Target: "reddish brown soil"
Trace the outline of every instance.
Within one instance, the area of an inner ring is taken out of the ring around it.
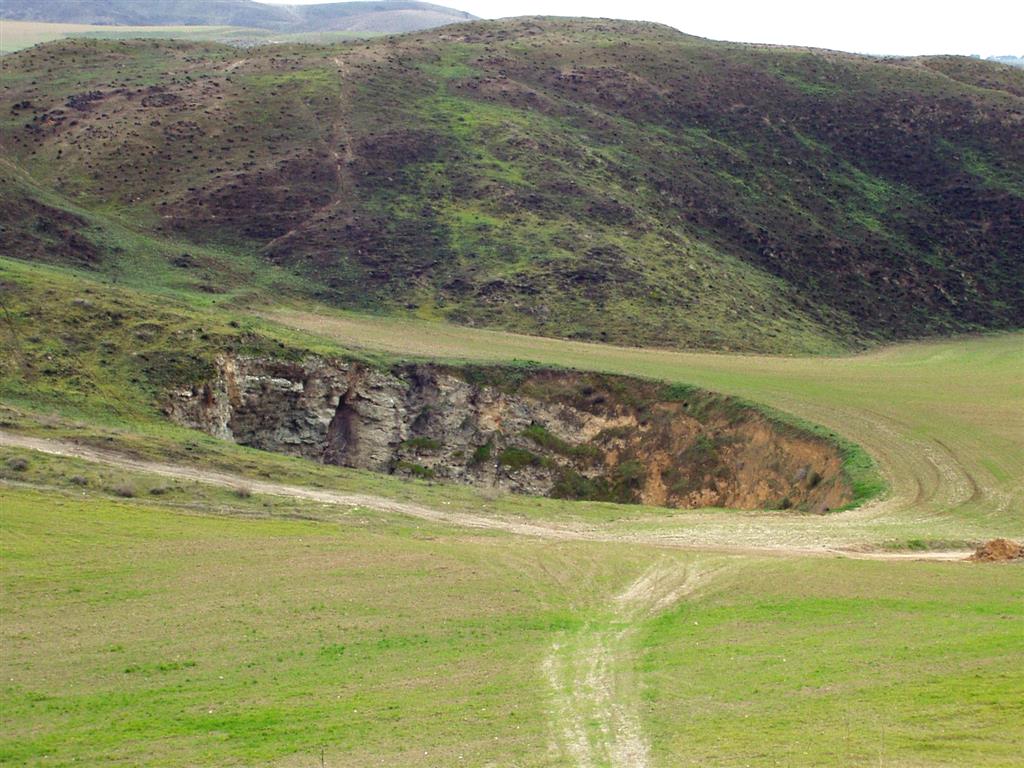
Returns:
[[[969,559],[976,562],[997,562],[1024,561],[1024,545],[1006,538],[998,538],[989,541],[978,548]]]

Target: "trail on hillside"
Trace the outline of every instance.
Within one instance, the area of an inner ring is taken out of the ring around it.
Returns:
[[[913,430],[890,415],[871,410],[819,405],[778,396],[775,400],[777,406],[815,422],[836,428],[841,424],[843,434],[861,444],[870,446],[889,488],[888,494],[847,513],[847,518],[875,518],[901,511],[925,508],[951,510],[978,499],[982,494],[979,484],[965,465],[946,445],[938,441],[913,437]]]
[[[694,566],[681,568],[677,562],[665,560],[654,564],[613,599],[607,617],[590,622],[576,632],[559,634],[543,664],[543,670],[552,692],[551,707],[555,749],[579,767],[646,768],[650,765],[650,748],[640,724],[639,693],[634,671],[635,637],[643,621],[655,617],[694,592],[711,572]]]
[[[351,224],[352,218],[351,202],[355,197],[356,183],[351,170],[356,158],[354,147],[354,139],[345,119],[351,111],[351,96],[344,87],[338,90],[339,101],[333,118],[326,128],[322,123],[317,112],[306,99],[301,102],[310,123],[315,127],[324,150],[331,159],[335,178],[335,187],[326,203],[312,211],[296,226],[262,246],[263,252],[271,252],[294,237],[316,219],[327,217],[340,210],[344,218],[343,224]],[[344,85],[351,77],[350,67],[341,55],[331,58],[337,69],[340,84]]]
[[[170,464],[137,459],[119,452],[82,446],[69,441],[30,437],[0,430],[0,446],[38,451],[176,479],[232,488],[245,487],[253,493],[308,500],[323,504],[373,509],[463,528],[503,532],[515,535],[554,540],[626,543],[691,551],[741,555],[799,557],[841,557],[887,561],[916,560],[946,561],[963,560],[972,553],[968,550],[912,552],[866,552],[819,546],[791,546],[784,543],[754,544],[698,539],[688,532],[637,532],[616,530],[610,526],[520,520],[439,508],[372,495],[310,488],[255,479],[240,475],[186,465]]]

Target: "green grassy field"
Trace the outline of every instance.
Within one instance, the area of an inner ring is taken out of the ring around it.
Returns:
[[[219,485],[18,448],[0,448],[1,761],[11,765],[320,765],[337,766],[1015,765],[1024,739],[1020,691],[1024,684],[1024,569],[1016,566],[822,558],[821,546],[883,551],[959,547],[997,535],[1022,536],[1021,479],[1024,475],[1024,336],[1015,334],[903,345],[852,357],[788,358],[640,350],[534,338],[411,320],[269,306],[274,275],[206,295],[158,270],[147,291],[140,276],[103,276],[0,259],[6,356],[0,368],[0,429],[121,452],[126,456],[229,473],[232,483]],[[530,360],[686,382],[731,392],[821,424],[867,448],[888,481],[888,494],[860,509],[828,516],[713,510],[670,510],[511,496],[324,466],[236,446],[168,424],[158,408],[161,386],[201,373],[210,348],[257,354],[345,354],[371,359]],[[495,530],[430,522],[379,509],[373,498],[404,502],[500,522]],[[333,504],[254,492],[249,485],[266,481],[367,496],[368,505]],[[523,522],[570,534],[562,538],[514,534]],[[723,545],[766,549],[775,556],[721,554]]]
[[[0,19],[0,54],[13,52],[39,44],[67,38],[78,38],[114,40],[143,39],[213,41],[243,40],[262,43],[293,43],[328,44],[374,36],[373,33],[359,33],[339,31],[296,33],[275,33],[267,30],[225,26],[130,26],[14,21]]]
[[[34,764],[48,755],[48,764],[264,764],[290,757],[297,764],[315,765],[324,746],[334,765],[399,764],[477,764],[526,756],[534,763],[545,742],[544,700],[536,695],[536,669],[552,630],[575,626],[607,585],[620,581],[642,554],[574,546],[554,547],[485,536],[467,536],[374,515],[347,514],[326,525],[300,521],[223,519],[174,513],[148,503],[100,501],[10,490],[4,492],[4,732],[1,752],[7,764]],[[570,585],[565,576],[581,567],[593,578]]]
[[[613,599],[656,561],[665,572],[702,568],[701,583],[676,606],[636,620],[615,664],[635,665],[631,687],[613,689],[623,707],[633,698],[653,765],[1014,765],[1020,746],[1024,572],[1018,567],[707,557],[610,544],[555,543],[442,528],[364,510],[326,511],[322,521],[301,520],[255,496],[209,503],[205,511],[181,509],[154,497],[148,501],[5,486],[0,499],[3,551],[3,759],[6,764],[318,765],[322,748],[326,765],[574,765],[581,751],[562,732],[575,710],[583,711],[584,752],[618,765],[601,729],[602,699],[565,704],[549,683],[546,662],[555,653],[588,670],[576,650],[593,651],[626,627]]]
[[[807,765],[886,766],[1013,765],[1019,762],[1024,735],[1024,703],[1018,695],[1022,681],[1019,659],[1024,648],[1024,572],[1018,567],[992,569],[921,563],[898,564],[790,561],[736,563],[711,578],[704,592],[647,625],[640,662],[649,728],[661,765]]]
[[[992,526],[1019,537],[1024,531],[1020,510],[1024,505],[1024,334],[1008,334],[892,346],[874,352],[844,357],[794,357],[687,353],[568,342],[415,321],[337,313],[276,312],[272,319],[364,350],[485,361],[526,360],[690,383],[749,398],[830,428],[865,447],[877,461],[891,487],[887,501],[859,514],[895,519],[907,515],[922,523]]]

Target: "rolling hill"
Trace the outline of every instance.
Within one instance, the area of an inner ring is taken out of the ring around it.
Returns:
[[[1024,330],[889,344],[862,353],[825,355],[903,337],[1024,326],[1024,72],[967,58],[874,59],[831,52],[715,43],[654,25],[590,20],[521,19],[478,23],[341,45],[233,45],[163,38],[62,40],[0,57],[0,428],[0,761],[5,765],[315,766],[793,766],[1017,766],[1024,710],[1024,550],[1024,459]],[[212,34],[208,27],[160,27],[157,35]]]
[[[126,280],[133,275],[214,293],[260,274],[276,275],[275,295],[556,336],[656,345],[783,352],[832,352],[890,339],[1024,326],[1024,73],[1008,66],[960,57],[879,59],[834,52],[712,42],[647,23],[529,18],[473,23],[353,45],[265,47],[245,51],[208,43],[152,41],[63,41],[5,57],[0,119],[4,182],[0,210],[6,255],[78,266]]]
[[[11,20],[101,25],[138,26],[166,25],[173,26],[227,26],[289,33],[335,31],[351,31],[393,34],[420,30],[473,19],[470,14],[441,6],[415,0],[379,0],[375,2],[347,2],[306,5],[273,5],[246,0],[70,0],[39,3],[28,0],[5,0],[0,5],[0,18]]]

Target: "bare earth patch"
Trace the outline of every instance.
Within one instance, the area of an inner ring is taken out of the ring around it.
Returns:
[[[996,538],[980,546],[969,559],[976,562],[1005,562],[1017,560],[1024,560],[1024,546],[1018,542],[1003,538]]]

